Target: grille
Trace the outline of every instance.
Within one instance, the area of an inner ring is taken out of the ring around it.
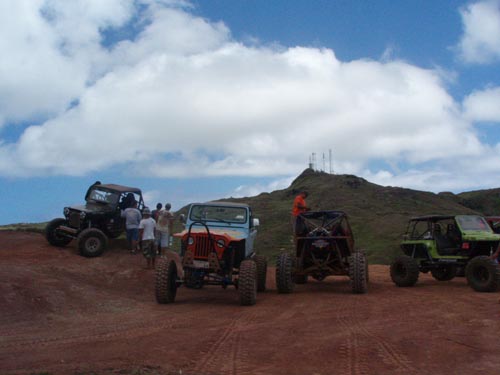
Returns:
[[[80,212],[76,212],[72,211],[74,212],[70,212],[69,217],[69,224],[71,227],[78,228],[80,227]]]
[[[195,237],[195,257],[198,258],[207,258],[210,252],[210,245],[209,240],[207,236],[197,236],[199,237]]]

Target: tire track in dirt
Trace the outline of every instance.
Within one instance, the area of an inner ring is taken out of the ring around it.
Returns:
[[[224,375],[251,374],[255,366],[250,363],[247,349],[241,345],[243,332],[242,328],[245,323],[250,323],[256,319],[256,313],[244,311],[227,325],[220,334],[209,342],[210,347],[206,350],[201,351],[201,358],[190,362],[187,372],[198,375],[201,374],[207,375],[211,374],[216,375]]]
[[[108,329],[104,331],[102,326],[98,326],[87,328],[85,332],[92,332],[83,335],[75,333],[74,334],[40,338],[33,340],[22,339],[20,340],[15,337],[11,341],[5,336],[2,337],[5,342],[0,344],[0,349],[19,348],[32,348],[40,346],[55,345],[64,345],[98,341],[107,340],[117,337],[123,339],[150,335],[164,329],[178,329],[191,327],[185,322],[181,322],[177,318],[159,323],[155,320],[145,321],[138,323],[128,324],[112,329]]]
[[[365,359],[359,349],[359,344],[362,339],[360,341],[358,330],[352,326],[351,315],[357,312],[350,302],[345,298],[341,298],[342,302],[337,304],[335,308],[335,316],[338,324],[343,327],[347,335],[347,340],[340,348],[340,352],[343,359],[343,373],[351,375],[370,375],[366,357]]]
[[[349,333],[349,338],[343,349],[346,372],[352,375],[367,375],[371,373],[369,363],[370,357],[358,349],[361,347],[366,347],[368,343],[370,347],[377,348],[377,354],[384,363],[401,373],[410,374],[422,374],[422,371],[413,365],[412,361],[402,352],[382,337],[370,331],[362,324],[360,324],[360,316],[356,313],[358,310],[359,300],[356,295],[353,302],[344,301],[343,303],[337,306],[337,320]]]

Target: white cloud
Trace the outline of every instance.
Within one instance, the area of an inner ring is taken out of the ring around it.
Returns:
[[[241,185],[236,188],[230,195],[232,197],[239,198],[256,196],[264,192],[272,192],[278,190],[284,189],[290,186],[293,181],[296,177],[294,176],[285,178],[277,179],[265,184],[258,183],[250,185]]]
[[[480,91],[475,91],[464,99],[464,109],[465,115],[470,121],[479,122],[500,122],[500,87],[494,87],[496,88],[491,88]]]
[[[395,173],[387,170],[379,170],[375,172],[368,170],[360,171],[359,175],[374,183],[385,186],[401,186],[414,189],[434,192],[451,191],[458,193],[467,190],[483,189],[489,187],[498,186],[498,177],[500,173],[500,166],[498,162],[498,156],[500,153],[500,143],[495,146],[484,148],[484,154],[476,157],[464,157],[456,159],[444,160],[430,166],[424,166],[416,168],[412,168]]]
[[[145,191],[142,193],[145,204],[145,206],[149,207],[152,211],[156,206],[156,204],[160,201],[162,196],[160,191],[156,190],[151,190],[149,191]]]
[[[484,64],[500,60],[500,0],[483,0],[468,5],[460,10],[464,29],[462,38],[459,43],[458,48],[462,59],[468,63],[475,63]]]
[[[0,126],[7,121],[25,121],[37,116],[53,115],[63,110],[72,100],[80,94],[84,86],[85,76],[84,72],[59,50],[59,37],[40,14],[41,1],[1,1],[0,6],[0,52],[2,56],[0,60],[0,120]]]
[[[14,97],[0,106],[0,119],[25,121],[42,112],[50,115],[47,121],[26,128],[17,141],[0,143],[0,176],[81,175],[124,164],[137,175],[174,177],[215,176],[261,176],[294,175],[304,169],[310,152],[332,149],[334,153],[335,171],[341,173],[362,173],[372,161],[382,160],[389,164],[405,163],[416,170],[421,163],[444,163],[448,160],[481,158],[487,152],[493,155],[498,151],[481,145],[469,119],[464,117],[460,107],[446,91],[444,81],[449,78],[440,69],[430,70],[385,57],[383,61],[361,60],[342,63],[331,49],[255,45],[249,46],[234,40],[226,26],[194,16],[184,2],[142,1],[148,7],[140,13],[132,1],[116,0],[112,2],[58,2],[54,1],[14,2],[10,9],[22,23],[1,26],[6,35],[22,34],[15,43],[1,39],[0,48],[3,56],[13,56],[0,61],[0,67],[10,66],[0,72],[13,77],[31,73],[18,85],[0,87],[0,97]],[[109,46],[102,46],[103,31],[124,27],[137,18],[144,27],[134,38]],[[241,194],[255,192],[251,187],[241,187]],[[37,62],[25,67],[21,62],[30,58]],[[24,94],[31,98],[25,103],[18,101]],[[26,40],[35,37],[34,50]],[[72,108],[66,109],[73,99],[79,100]],[[407,182],[404,173],[398,181]]]

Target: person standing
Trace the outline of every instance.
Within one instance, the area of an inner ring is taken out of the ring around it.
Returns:
[[[157,224],[158,222],[158,218],[159,214],[162,209],[163,206],[162,203],[157,203],[156,207],[157,208],[153,210],[151,216],[155,221]],[[159,242],[160,236],[159,232],[155,229],[155,239],[154,243],[156,254],[159,254],[160,248],[160,244]]]
[[[295,236],[298,230],[300,230],[302,222],[300,215],[302,213],[311,210],[307,207],[305,199],[309,196],[307,191],[301,191],[295,198],[293,203],[292,212],[292,220],[293,232]]]
[[[167,212],[168,219],[169,239],[168,247],[170,248],[172,246],[173,240],[173,232],[174,216],[172,212],[170,211],[171,209],[171,205],[170,203],[166,203],[165,207],[165,211]]]
[[[154,246],[155,238],[155,232],[156,224],[155,220],[151,217],[151,213],[149,208],[145,207],[143,211],[144,218],[140,221],[139,228],[139,235],[140,245],[143,254],[146,259],[147,263],[147,269],[155,268],[156,251]]]
[[[137,208],[137,201],[134,200],[131,204],[131,207],[127,208],[123,211],[122,210],[121,216],[125,218],[126,224],[126,233],[130,251],[135,254],[137,247],[138,242],[139,226],[142,217],[141,213]]]
[[[157,227],[157,231],[159,235],[157,242],[159,245],[159,255],[163,254],[169,248],[171,244],[171,237],[173,233],[173,215],[170,211],[171,205],[170,203],[165,203],[165,209],[161,210],[158,216]]]
[[[152,211],[151,216],[156,222],[158,221],[158,217],[159,213],[161,210],[163,206],[162,207],[162,203],[157,203],[156,207],[157,208]]]

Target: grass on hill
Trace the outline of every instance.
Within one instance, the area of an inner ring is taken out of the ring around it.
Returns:
[[[409,217],[432,214],[464,214],[477,212],[464,206],[453,199],[449,199],[433,193],[395,187],[383,187],[352,175],[335,175],[306,169],[287,189],[261,194],[259,196],[232,200],[250,204],[256,217],[260,219],[261,225],[256,243],[257,251],[265,255],[272,261],[281,250],[294,251],[292,243],[290,214],[293,200],[300,190],[305,190],[310,193],[306,203],[314,210],[339,210],[347,213],[356,241],[356,247],[366,250],[370,263],[388,264],[399,251],[399,243],[405,231]]]

